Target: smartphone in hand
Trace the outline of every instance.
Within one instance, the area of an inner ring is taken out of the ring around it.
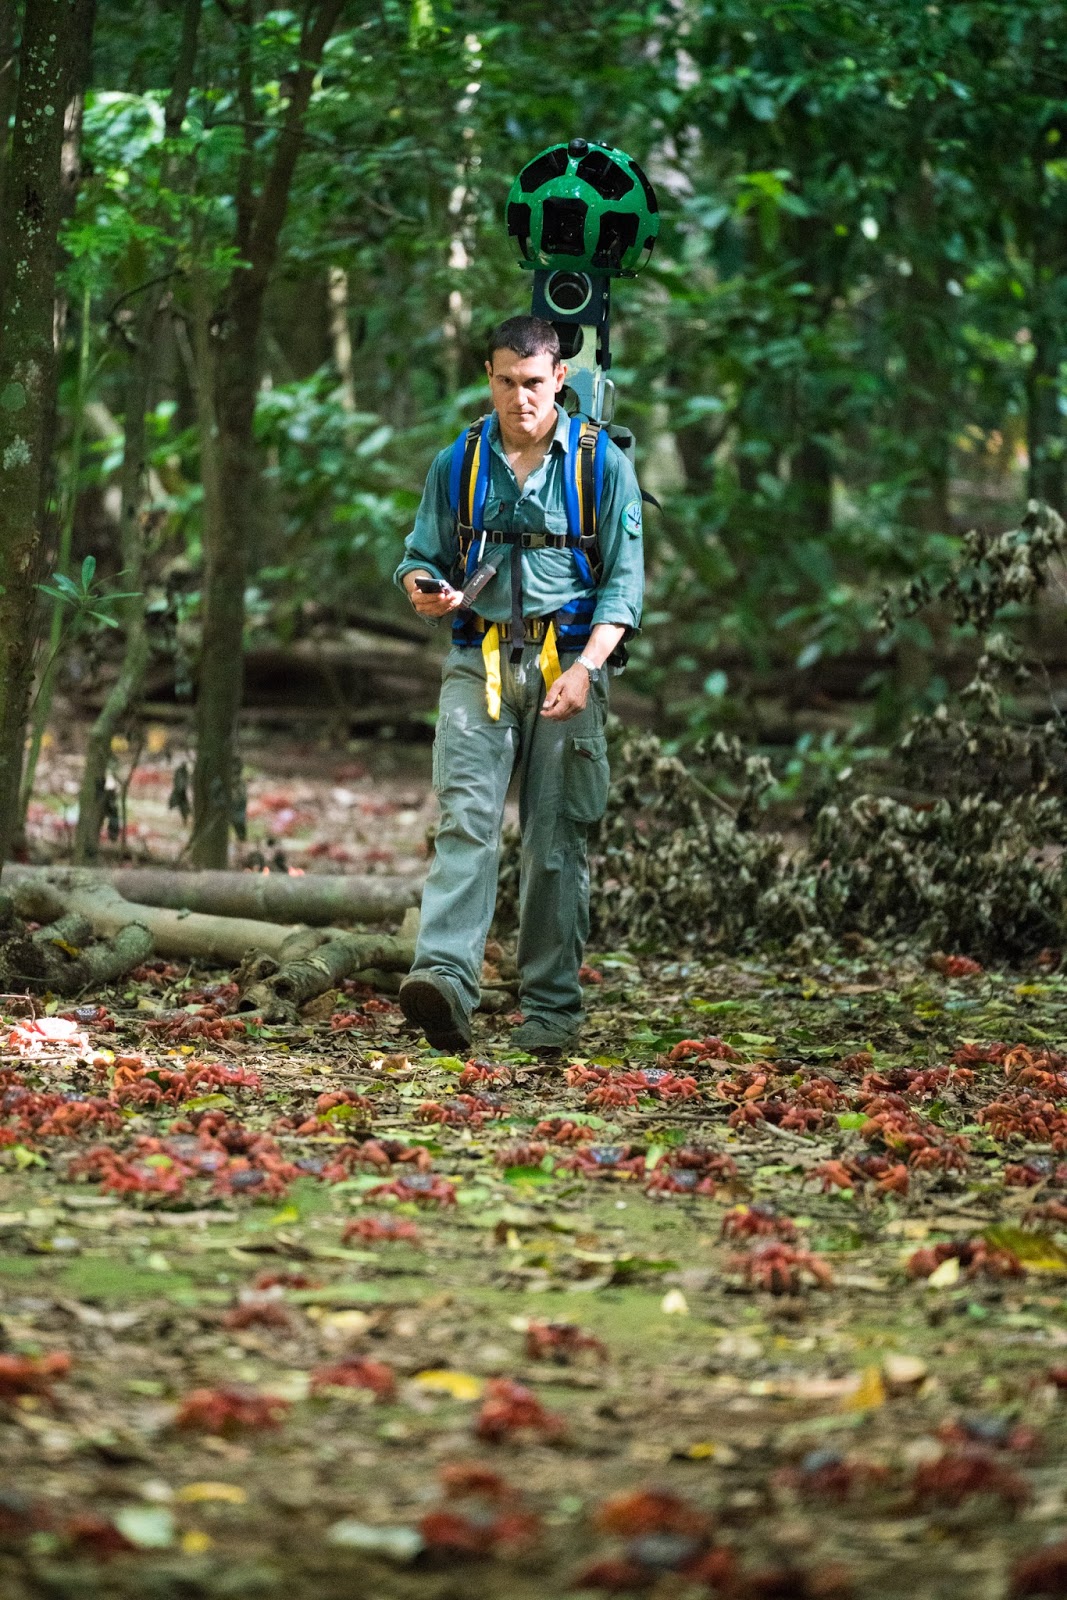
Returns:
[[[415,586],[418,591],[428,595],[443,594],[450,586],[442,580],[433,578],[416,577]]]

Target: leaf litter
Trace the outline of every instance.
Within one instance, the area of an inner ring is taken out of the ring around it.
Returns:
[[[395,1005],[339,993],[335,1009],[360,1016],[361,1027],[337,1029],[322,1006],[302,1026],[235,1030],[224,1040],[173,1041],[148,1025],[134,987],[58,1027],[5,1018],[0,1109],[0,1419],[11,1487],[0,1493],[4,1595],[397,1595],[653,1594],[986,1597],[1066,1594],[1067,1218],[1067,979],[945,967],[871,952],[798,969],[755,958],[676,965],[628,958],[620,987],[610,953],[592,957],[591,1016],[582,1056],[545,1072],[510,1050],[504,1022],[483,1021],[470,1062],[439,1057],[407,1033]]]

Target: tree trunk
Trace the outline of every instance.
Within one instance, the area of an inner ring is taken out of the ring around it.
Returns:
[[[808,437],[794,454],[791,463],[792,501],[800,528],[807,538],[827,538],[832,531],[833,463],[829,452],[819,440]]]
[[[9,137],[8,132],[15,106],[17,89],[17,64],[15,41],[18,7],[14,0],[4,0],[0,7],[0,216],[4,216],[4,194],[9,152]]]
[[[106,780],[113,738],[140,695],[149,659],[145,583],[145,535],[142,515],[147,471],[147,413],[150,402],[158,347],[157,322],[167,290],[165,282],[155,282],[141,290],[133,324],[133,348],[127,369],[124,402],[124,442],[120,481],[121,503],[120,542],[123,566],[122,587],[132,593],[123,603],[124,653],[119,675],[90,733],[79,794],[79,811],[74,850],[76,860],[83,863],[96,857],[106,802]],[[166,110],[164,136],[169,141],[177,140],[183,123],[195,68],[202,0],[186,0],[178,60]],[[169,188],[176,179],[176,161],[172,155],[164,163],[163,184]],[[165,215],[157,210],[156,223],[165,225]],[[173,261],[172,251],[165,264],[169,268]]]
[[[259,376],[259,344],[265,294],[274,265],[317,65],[342,7],[342,0],[322,0],[306,14],[301,43],[301,62],[295,73],[283,128],[278,137],[274,159],[258,199],[253,205],[251,183],[254,132],[246,125],[246,147],[237,196],[237,243],[245,264],[231,278],[217,364],[216,400],[221,484],[221,527],[206,527],[201,660],[196,714],[197,756],[194,783],[194,826],[191,853],[197,866],[225,868],[239,774],[236,733],[243,683],[242,658],[246,584],[254,529],[257,458],[253,427]],[[250,81],[250,17],[243,13],[239,97],[247,113]]]
[[[27,0],[20,54],[20,74],[3,218],[0,270],[0,564],[4,591],[0,595],[0,861],[6,859],[18,822],[24,732],[33,661],[33,624],[42,553],[41,510],[47,467],[45,452],[55,356],[53,334],[57,233],[62,207],[61,160],[64,132],[63,114],[82,47],[91,0]]]
[[[106,782],[112,742],[139,691],[147,668],[149,648],[146,626],[144,540],[142,513],[145,460],[147,445],[146,417],[153,374],[157,296],[150,290],[136,311],[133,327],[134,350],[130,357],[124,400],[124,448],[120,473],[121,505],[120,540],[123,588],[133,592],[123,603],[124,652],[119,674],[89,733],[79,793],[74,855],[79,863],[96,857],[106,802]]]
[[[1067,352],[1064,325],[1067,297],[1064,286],[1067,269],[1061,234],[1056,218],[1043,208],[1038,210],[1032,245],[1032,359],[1026,374],[1028,471],[1028,497],[1046,502],[1062,514],[1065,509],[1065,488],[1067,484],[1064,429],[1060,403],[1060,368]]]
[[[949,474],[953,413],[950,329],[947,325],[949,304],[945,286],[946,269],[940,247],[941,225],[932,175],[921,155],[921,139],[916,148],[914,185],[902,200],[902,217],[911,245],[911,274],[901,278],[898,340],[907,365],[898,424],[907,446],[907,457],[912,473],[912,484],[902,501],[901,518],[906,526],[928,533],[950,533]]]

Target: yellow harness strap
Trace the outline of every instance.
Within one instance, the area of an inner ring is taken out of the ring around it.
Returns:
[[[502,699],[502,685],[500,661],[501,639],[499,625],[491,624],[486,628],[481,647],[486,679],[486,705],[489,718],[495,722],[500,719]],[[547,692],[562,674],[559,658],[554,623],[549,623],[538,659],[538,664]]]
[[[559,660],[554,622],[550,622],[547,628],[542,648],[538,660],[546,692],[551,689],[556,680],[560,677],[562,671]]]
[[[498,626],[494,623],[485,632],[481,647],[486,677],[486,704],[489,718],[494,721],[499,720],[501,711],[500,635]]]

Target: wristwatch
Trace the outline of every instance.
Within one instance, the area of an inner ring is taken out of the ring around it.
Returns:
[[[582,666],[586,671],[589,677],[591,683],[596,683],[603,675],[604,669],[588,660],[583,654],[578,656],[576,664]]]

